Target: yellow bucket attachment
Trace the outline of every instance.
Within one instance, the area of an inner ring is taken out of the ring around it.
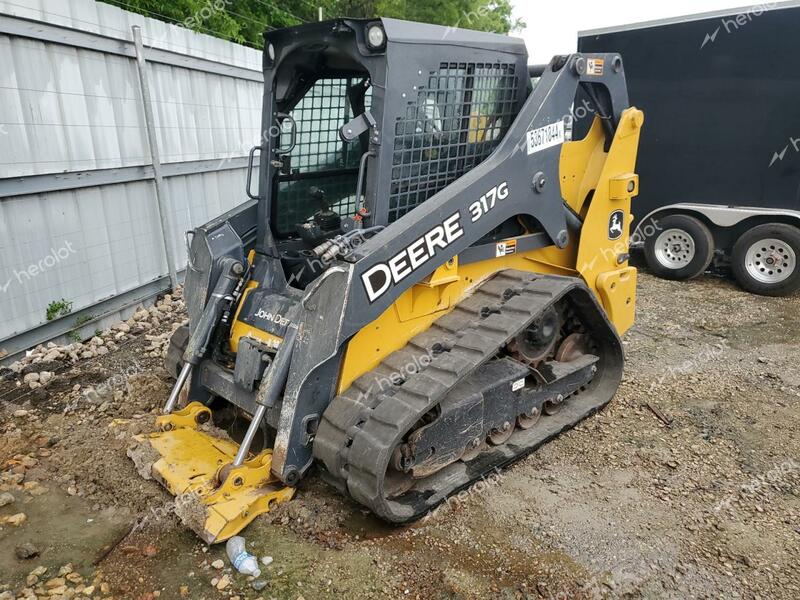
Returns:
[[[199,429],[200,425],[210,422],[211,411],[201,403],[193,402],[183,409],[158,418],[156,423],[161,432],[134,437],[143,447],[129,452],[143,476],[150,475],[176,496],[175,511],[179,518],[209,544],[225,541],[245,528],[256,516],[268,512],[278,504],[290,500],[296,488],[287,487],[271,474],[272,449],[265,450],[235,469],[230,467],[239,448],[234,442],[216,437]],[[219,477],[222,470],[225,477]]]

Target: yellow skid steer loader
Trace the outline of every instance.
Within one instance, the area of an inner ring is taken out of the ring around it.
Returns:
[[[177,381],[154,434],[140,436],[139,466],[185,501],[178,504],[181,517],[209,543],[225,540],[278,503],[290,500],[298,483],[315,463],[327,481],[391,524],[415,520],[486,473],[516,461],[605,406],[619,387],[624,361],[620,337],[634,322],[636,270],[628,265],[629,208],[639,186],[634,170],[643,112],[629,106],[622,59],[616,54],[556,56],[548,65],[528,67],[525,45],[516,38],[394,20],[337,19],[265,33],[262,143],[250,152],[246,203],[191,232],[185,292],[190,324],[174,333],[166,365]],[[573,119],[574,106],[587,107],[588,119]],[[254,159],[259,154],[257,191],[253,191]]]

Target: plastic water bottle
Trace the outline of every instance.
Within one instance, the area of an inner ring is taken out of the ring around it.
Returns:
[[[226,546],[227,555],[232,564],[237,571],[243,574],[255,577],[259,577],[261,573],[256,557],[248,553],[245,549],[246,540],[240,536],[234,536],[227,541]]]

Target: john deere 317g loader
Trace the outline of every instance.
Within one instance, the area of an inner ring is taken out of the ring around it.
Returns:
[[[249,156],[260,154],[256,192],[248,176],[249,202],[191,232],[185,291],[190,323],[174,335],[166,364],[177,380],[155,433],[141,437],[140,466],[183,499],[181,515],[208,543],[226,539],[278,503],[288,500],[314,463],[327,481],[391,523],[412,521],[489,471],[510,464],[608,404],[619,384],[624,363],[620,337],[634,321],[636,270],[628,265],[629,206],[639,187],[634,167],[643,114],[628,104],[622,59],[616,54],[556,56],[548,66],[529,68],[524,43],[510,37],[399,21],[339,19],[269,32],[265,35],[262,143]],[[593,117],[580,140],[571,141],[573,106]]]

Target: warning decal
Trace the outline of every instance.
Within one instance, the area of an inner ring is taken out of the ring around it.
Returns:
[[[594,76],[602,76],[604,72],[604,59],[600,58],[596,58],[592,59],[587,59],[587,74]]]
[[[517,241],[515,240],[507,240],[496,244],[496,257],[501,257],[514,254],[516,253]]]

